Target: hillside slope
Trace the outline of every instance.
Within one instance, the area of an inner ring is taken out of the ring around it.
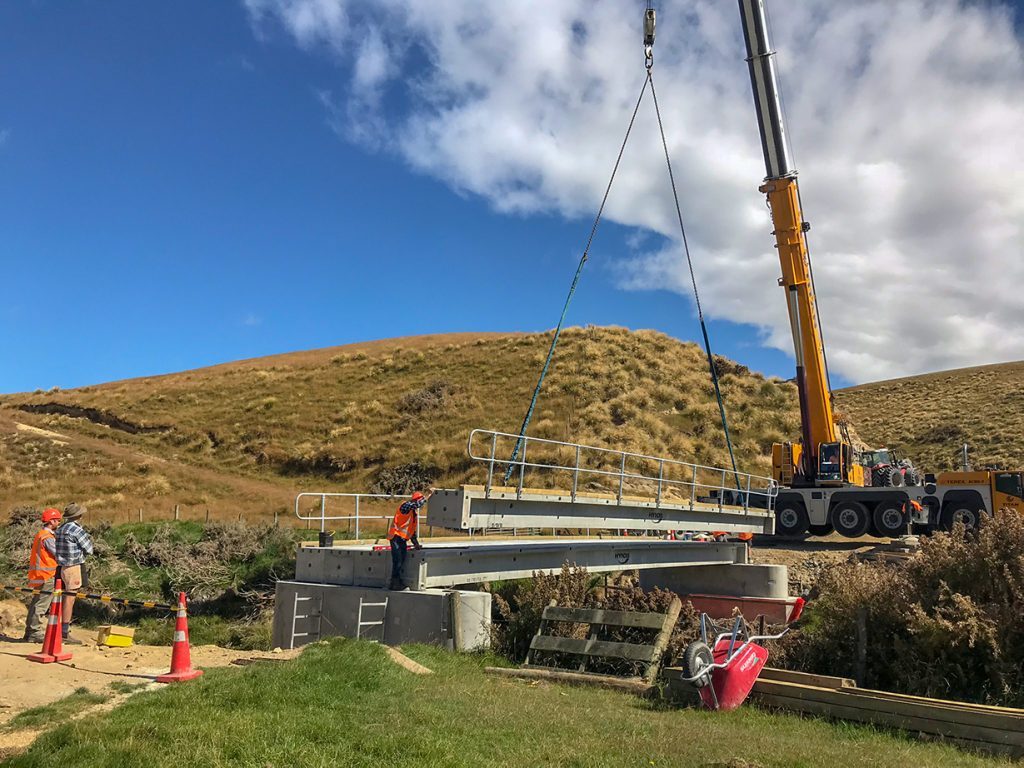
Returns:
[[[428,336],[382,341],[250,360],[170,375],[64,390],[0,397],[0,505],[56,503],[74,496],[102,511],[174,505],[266,513],[283,507],[298,489],[397,490],[416,482],[480,481],[480,471],[466,460],[465,439],[474,426],[516,432],[552,336],[548,333]],[[669,456],[720,466],[727,459],[704,354],[698,347],[655,332],[607,328],[569,328],[564,333],[531,427],[532,435]],[[797,432],[795,388],[722,359],[719,365],[740,467],[765,473],[771,442]]]
[[[186,372],[79,388],[0,397],[0,506],[62,504],[73,497],[114,520],[143,508],[165,517],[176,503],[192,518],[209,508],[214,517],[263,515],[288,509],[297,490],[403,491],[418,483],[482,482],[482,467],[467,461],[465,443],[472,427],[517,431],[552,336],[548,334],[452,334],[393,339],[242,361]],[[566,329],[531,425],[530,434],[722,466],[728,458],[702,349],[653,331],[590,327]],[[961,442],[970,441],[977,463],[1024,466],[1024,362],[863,385],[837,393],[837,405],[869,444],[898,446],[929,470],[954,466]],[[720,358],[721,381],[740,469],[767,475],[771,442],[799,437],[796,387]]]
[[[970,445],[970,460],[977,467],[1024,469],[1024,361],[940,372],[867,384],[839,391],[836,396],[838,408],[848,415],[863,439],[876,446],[897,446],[919,466],[931,471],[960,468],[961,445]]]

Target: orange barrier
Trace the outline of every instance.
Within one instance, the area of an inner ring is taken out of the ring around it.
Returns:
[[[171,668],[169,673],[156,677],[157,682],[176,682],[190,680],[203,675],[203,670],[193,669],[191,664],[185,593],[180,592],[172,649]]]
[[[62,651],[62,637],[61,616],[63,591],[61,579],[57,579],[55,582],[46,631],[41,652],[25,657],[29,660],[41,663],[63,662],[73,658],[71,653]]]

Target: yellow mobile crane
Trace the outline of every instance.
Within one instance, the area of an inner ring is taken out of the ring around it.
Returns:
[[[773,477],[782,487],[776,505],[776,532],[789,535],[838,533],[855,538],[869,531],[885,537],[905,533],[911,523],[950,529],[956,520],[975,525],[981,515],[1007,506],[1024,510],[1024,484],[1021,472],[952,472],[925,476],[925,485],[900,488],[870,487],[870,478],[848,438],[842,434],[835,421],[806,234],[810,228],[803,215],[796,171],[793,167],[785,131],[773,51],[770,46],[764,0],[738,0],[767,177],[759,189],[768,197],[782,272],[779,285],[784,289],[794,346],[802,432],[802,441],[774,444],[772,453]]]

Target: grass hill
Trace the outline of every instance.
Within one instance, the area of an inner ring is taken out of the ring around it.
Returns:
[[[837,392],[837,404],[849,417],[863,439],[876,446],[896,445],[918,465],[930,471],[960,468],[960,448],[965,441],[970,447],[970,459],[975,466],[1009,469],[1024,469],[1024,361],[939,372],[861,385]]]
[[[480,480],[479,471],[466,460],[465,442],[471,427],[517,432],[552,336],[544,334],[463,334],[395,339],[249,360],[176,374],[122,381],[65,391],[45,391],[0,397],[0,505],[58,503],[73,496],[101,512],[173,507],[266,513],[289,504],[297,489],[401,490],[411,483]],[[569,328],[564,333],[531,427],[531,434],[721,465],[727,455],[705,361],[699,348],[656,332],[606,328]],[[738,459],[743,467],[764,470],[770,443],[797,431],[795,387],[722,359],[719,363]]]
[[[62,504],[73,498],[89,505],[100,516],[119,520],[141,508],[165,518],[176,503],[192,519],[208,508],[214,517],[267,515],[288,509],[297,490],[402,491],[417,483],[481,482],[481,470],[466,459],[465,440],[472,427],[517,431],[552,336],[548,334],[454,334],[392,339],[241,361],[188,372],[115,382],[63,391],[51,390],[0,397],[0,506]],[[722,466],[728,458],[702,349],[653,331],[590,327],[565,330],[531,426],[531,435],[665,456]],[[964,438],[977,447],[976,460],[1024,466],[1022,363],[938,374],[857,387],[837,393],[838,405],[869,443],[903,446],[923,467],[950,467]],[[740,469],[767,475],[771,442],[799,436],[796,387],[719,357],[718,364]]]

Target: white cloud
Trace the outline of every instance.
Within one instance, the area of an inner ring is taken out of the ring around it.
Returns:
[[[790,130],[814,251],[819,301],[833,368],[855,381],[1024,357],[1024,335],[1014,331],[1024,312],[1024,76],[1024,50],[1006,6],[940,0],[776,3],[773,24]],[[381,0],[370,14],[351,0],[246,0],[258,29],[280,22],[301,46],[335,56],[348,79],[339,98],[327,98],[332,122],[342,135],[402,155],[413,167],[509,212],[557,211],[568,216],[590,216],[598,203],[643,75],[638,4],[583,0],[470,3],[463,0]],[[756,190],[763,172],[736,5],[706,0],[659,2],[656,79],[707,315],[758,325],[765,343],[789,351],[791,341],[775,279],[779,272],[763,197]],[[605,215],[617,222],[674,237],[674,212],[649,102],[642,111]],[[690,294],[678,245],[636,258],[618,257],[624,288],[669,287]],[[384,90],[399,94],[399,109],[380,98]]]
[[[0,130],[0,147],[3,147],[8,141],[11,135],[11,130],[6,128]]]

